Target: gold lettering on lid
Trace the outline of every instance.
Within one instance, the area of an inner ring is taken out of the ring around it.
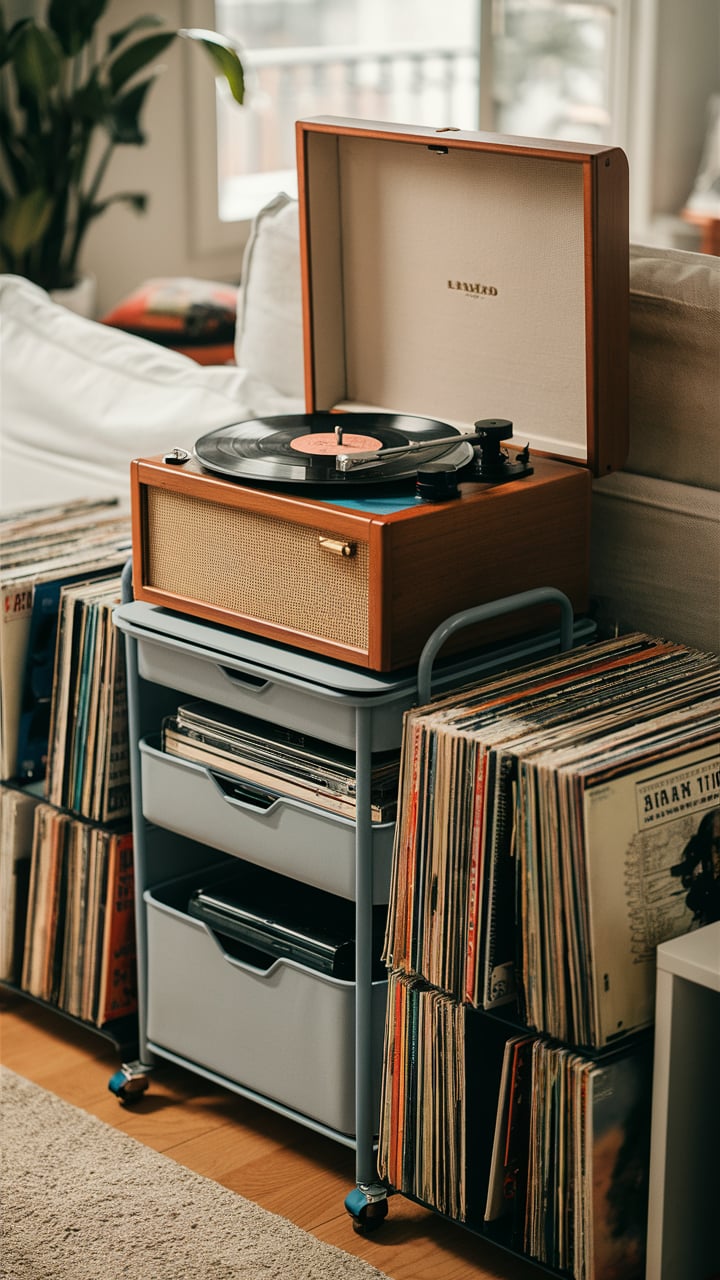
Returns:
[[[447,284],[448,289],[462,293],[467,296],[474,297],[494,297],[498,296],[498,291],[497,287],[476,282],[448,279]]]

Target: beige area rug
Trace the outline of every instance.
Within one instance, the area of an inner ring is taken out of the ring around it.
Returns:
[[[1,1223],[0,1230],[0,1276],[5,1280],[195,1280],[388,1280],[376,1268],[344,1251],[321,1242],[293,1224],[185,1168],[5,1068],[0,1068]]]

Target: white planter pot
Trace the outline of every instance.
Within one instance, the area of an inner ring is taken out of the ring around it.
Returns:
[[[95,276],[83,276],[70,288],[50,290],[50,296],[52,300],[64,306],[75,313],[86,318],[94,318],[96,306],[96,283]]]

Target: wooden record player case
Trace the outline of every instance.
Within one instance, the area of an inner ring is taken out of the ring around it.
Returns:
[[[307,411],[376,409],[431,417],[471,431],[474,420],[495,416],[512,419],[519,446],[529,441],[534,474],[499,485],[463,483],[459,499],[431,504],[410,498],[384,510],[381,487],[347,502],[342,491],[272,490],[211,475],[193,460],[179,467],[155,458],[132,463],[134,594],[138,598],[374,670],[393,670],[416,661],[431,629],[455,611],[524,589],[550,584],[566,592],[579,612],[587,607],[591,479],[624,463],[627,444],[628,287],[628,183],[625,156],[617,149],[323,118],[297,124]],[[462,643],[495,638],[539,622],[519,616]]]

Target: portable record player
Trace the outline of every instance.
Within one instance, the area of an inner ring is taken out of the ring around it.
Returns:
[[[414,662],[433,627],[457,610],[526,588],[549,584],[567,592],[577,612],[587,607],[591,478],[623,464],[627,443],[628,282],[628,188],[625,156],[610,148],[322,118],[297,124],[307,414],[231,424],[196,441],[195,458],[173,454],[132,464],[134,593],[135,597],[376,670],[391,670]],[[543,620],[519,617],[462,642],[489,639]]]

